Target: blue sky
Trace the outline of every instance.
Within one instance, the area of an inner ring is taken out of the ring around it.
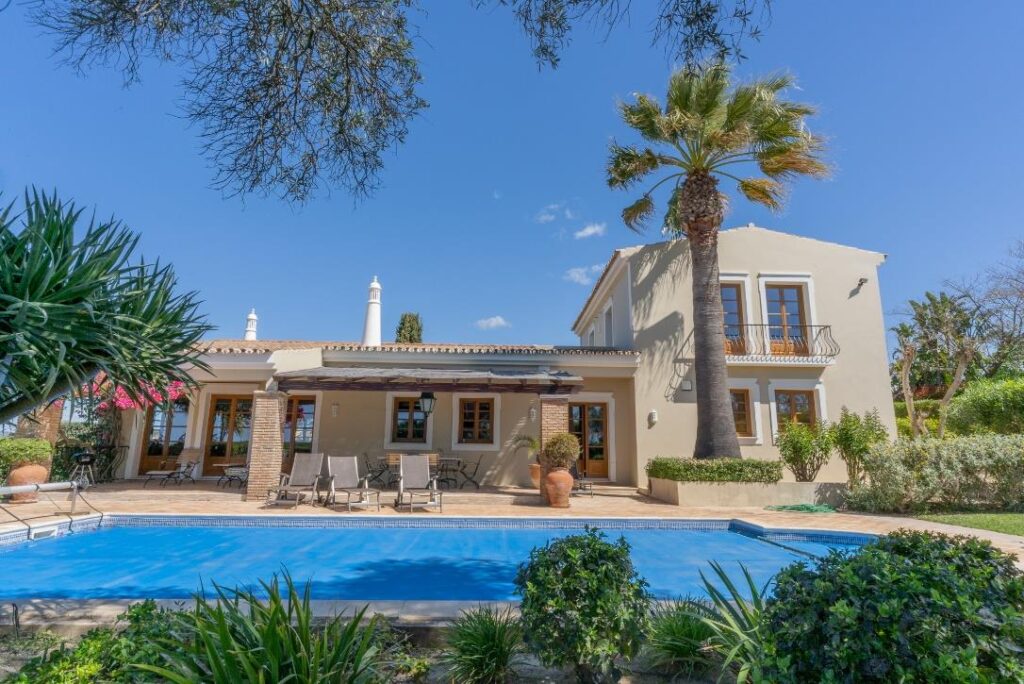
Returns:
[[[655,231],[640,237],[623,228],[618,214],[633,196],[606,189],[603,172],[609,140],[633,140],[617,117],[615,102],[637,91],[661,95],[672,64],[660,47],[650,47],[646,15],[635,11],[632,24],[607,38],[583,28],[556,70],[537,70],[525,38],[506,10],[474,11],[469,0],[436,3],[417,20],[422,38],[417,47],[431,108],[413,123],[407,143],[388,155],[382,190],[356,206],[341,190],[300,207],[272,198],[225,198],[210,186],[212,174],[187,123],[177,116],[177,71],[171,65],[147,64],[141,84],[125,90],[119,72],[99,67],[80,77],[51,57],[53,41],[26,22],[17,3],[0,15],[0,189],[8,202],[30,184],[51,188],[106,217],[113,214],[141,233],[144,254],[174,263],[184,287],[201,291],[205,311],[221,336],[240,337],[249,306],[258,307],[261,338],[358,339],[370,277],[378,274],[383,285],[385,339],[392,333],[402,310],[421,312],[427,341],[571,343],[570,324],[588,292],[587,282],[615,248],[660,238]],[[802,98],[821,107],[813,129],[827,136],[836,173],[830,181],[797,183],[783,212],[774,216],[733,196],[727,225],[750,223],[886,252],[890,257],[881,274],[886,312],[948,279],[970,275],[999,260],[1023,233],[1019,203],[1024,194],[1024,130],[1021,126],[1024,2],[820,2],[780,0],[762,42],[749,45],[741,75],[787,70],[799,79]],[[477,323],[501,317],[504,328]]]

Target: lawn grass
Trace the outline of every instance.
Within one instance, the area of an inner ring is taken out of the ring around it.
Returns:
[[[921,519],[930,521],[998,532],[1020,536],[1024,536],[1024,513],[950,513],[948,514],[933,514],[917,516]]]

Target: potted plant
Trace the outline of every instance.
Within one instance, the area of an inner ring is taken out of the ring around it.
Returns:
[[[533,462],[529,464],[529,470],[531,482],[534,488],[539,488],[541,479],[541,466],[538,455],[539,447],[539,441],[532,435],[521,434],[513,441],[514,451],[521,449],[526,449],[528,456],[533,458]]]
[[[578,440],[575,436],[568,433],[559,433],[547,440],[540,453],[540,461],[543,468],[541,488],[542,496],[551,507],[568,508],[574,480],[568,469],[578,460],[580,452],[580,445]]]
[[[32,484],[41,484],[47,482],[53,453],[53,446],[46,439],[13,437],[0,440],[0,472],[7,471],[7,486],[16,486]],[[16,503],[28,503],[37,501],[37,493],[12,494],[11,502]]]

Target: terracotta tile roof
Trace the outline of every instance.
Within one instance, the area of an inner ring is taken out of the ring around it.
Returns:
[[[429,354],[441,353],[448,354],[497,354],[520,355],[547,355],[551,354],[637,356],[637,351],[607,348],[551,345],[510,345],[431,343],[413,344],[385,343],[378,347],[368,347],[352,342],[287,340],[261,340],[251,341],[235,339],[218,339],[203,342],[199,349],[206,353],[233,354],[262,354],[282,350],[320,349],[330,351],[365,351],[385,353],[407,352]]]

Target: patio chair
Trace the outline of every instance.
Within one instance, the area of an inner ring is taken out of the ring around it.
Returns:
[[[437,507],[439,512],[443,512],[443,493],[438,489],[437,475],[431,475],[430,459],[428,454],[403,454],[399,460],[398,493],[395,503],[397,509],[407,503],[410,514],[416,505],[422,508]]]
[[[570,469],[570,473],[574,479],[573,492],[588,492],[592,498],[594,494],[593,486],[593,482],[587,479],[585,474],[581,475],[578,468],[577,463],[573,463]]]
[[[478,457],[475,461],[463,460],[458,471],[464,479],[459,486],[460,490],[467,484],[471,482],[478,491],[480,489],[480,485],[476,478],[481,465],[482,458]]]
[[[337,501],[337,493],[344,493],[346,497],[346,505],[350,512],[354,506],[367,508],[373,505],[380,511],[380,490],[369,488],[370,475],[360,477],[357,456],[327,456],[328,488],[326,499],[326,505],[335,505]],[[358,497],[354,501],[353,496]]]
[[[386,458],[383,456],[371,457],[368,453],[364,453],[364,463],[367,474],[368,483],[377,483],[382,489],[390,487],[391,475]]]
[[[324,457],[323,453],[296,453],[291,474],[282,474],[280,485],[269,489],[267,504],[289,503],[288,496],[294,496],[294,507],[298,507],[303,497],[308,495],[312,503],[316,503],[319,493],[319,486]]]
[[[198,462],[193,460],[177,461],[172,461],[169,460],[161,462],[161,469],[148,471],[145,473],[146,479],[143,486],[145,489],[151,481],[156,480],[163,486],[172,481],[179,485],[184,481],[188,480],[195,484],[193,473]],[[176,466],[172,468],[166,466],[173,463]]]
[[[243,466],[233,466],[225,467],[217,482],[218,486],[230,487],[233,483],[237,482],[240,488],[244,488],[247,483],[249,471],[248,465]]]

